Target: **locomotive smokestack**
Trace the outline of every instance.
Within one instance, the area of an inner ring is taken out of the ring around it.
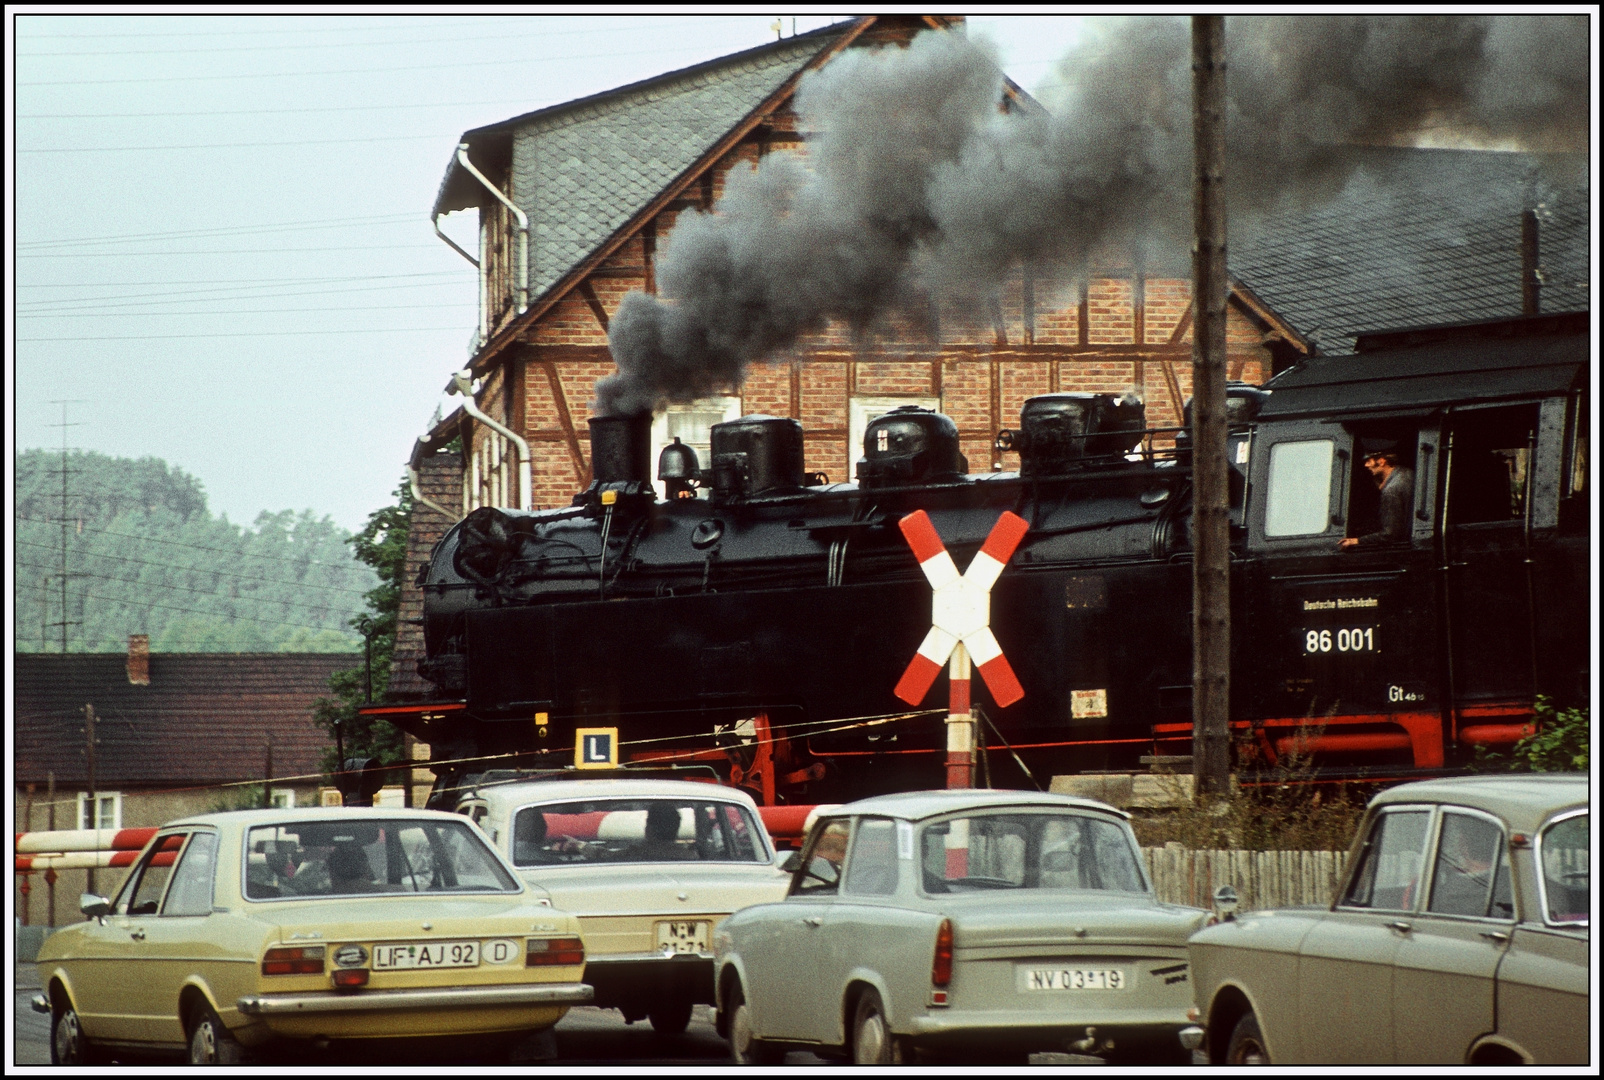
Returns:
[[[646,484],[650,483],[651,434],[651,414],[647,412],[633,415],[593,417],[589,420],[592,456],[592,471],[595,484],[636,482]]]

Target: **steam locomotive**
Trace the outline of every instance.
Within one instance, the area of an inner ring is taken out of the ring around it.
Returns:
[[[1030,526],[991,591],[991,627],[1025,694],[1003,709],[978,694],[981,780],[1004,787],[1044,786],[1053,774],[1143,768],[1155,759],[1184,759],[1191,745],[1191,469],[1186,429],[1148,429],[1142,404],[1131,396],[1061,393],[1032,398],[996,445],[1019,453],[1020,471],[971,475],[951,419],[910,405],[871,421],[852,484],[805,473],[801,425],[757,414],[713,426],[708,467],[676,441],[657,463],[667,499],[650,484],[649,416],[590,420],[594,481],[565,509],[531,512],[481,507],[453,526],[421,570],[427,655],[418,670],[440,690],[438,700],[390,717],[431,745],[437,761],[513,754],[530,767],[571,761],[577,728],[616,727],[623,763],[701,763],[768,803],[825,801],[943,783],[945,701],[911,709],[892,692],[931,625],[931,591],[898,523],[922,509],[962,570],[1006,510]],[[1567,705],[1589,699],[1591,548],[1587,469],[1589,386],[1587,313],[1370,334],[1352,356],[1307,358],[1261,386],[1229,386],[1233,664],[1230,700],[1237,770],[1248,781],[1296,759],[1326,775],[1383,777],[1453,771],[1483,747],[1505,748],[1530,731],[1537,694]],[[1379,493],[1362,460],[1381,445],[1414,477],[1407,528],[1377,540]],[[438,766],[443,784],[471,765]]]

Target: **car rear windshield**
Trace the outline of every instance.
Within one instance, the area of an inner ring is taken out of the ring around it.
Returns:
[[[925,827],[921,834],[920,857],[923,890],[929,894],[984,889],[1104,890],[1139,893],[1148,891],[1128,828],[1117,822],[1084,814],[1016,813],[980,814],[943,821]]]
[[[250,900],[399,893],[518,892],[521,886],[467,821],[363,818],[349,821],[308,821],[251,828],[247,835],[246,897]]]
[[[512,843],[512,862],[518,867],[565,864],[706,861],[761,863],[768,861],[761,829],[746,807],[734,803],[675,798],[649,798],[645,799],[581,801],[524,807],[515,815]]]

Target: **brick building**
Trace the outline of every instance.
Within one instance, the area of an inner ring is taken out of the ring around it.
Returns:
[[[432,450],[460,437],[461,456],[426,454],[429,483],[455,497],[435,499],[457,515],[484,505],[562,507],[591,479],[586,425],[597,381],[616,370],[606,342],[610,318],[631,289],[654,294],[656,255],[686,211],[714,209],[730,171],[773,153],[806,152],[792,98],[803,75],[848,50],[904,43],[924,29],[950,30],[958,18],[871,15],[464,133],[433,206],[434,215],[479,210],[482,316],[469,367],[478,379],[477,409],[528,440],[532,462],[529,498],[519,491],[517,451],[499,432],[460,412],[435,427],[421,444]],[[1350,185],[1328,206],[1291,209],[1232,239],[1227,351],[1229,376],[1258,384],[1310,352],[1349,353],[1356,331],[1587,307],[1590,275],[1587,191],[1537,186],[1535,158],[1515,153],[1373,148],[1355,151],[1361,169],[1384,183]],[[680,436],[707,465],[708,425],[751,412],[798,418],[805,430],[806,470],[851,480],[866,421],[903,403],[934,407],[955,419],[972,471],[1017,468],[1017,456],[992,450],[998,429],[1014,426],[1025,398],[1053,391],[1136,392],[1145,402],[1150,427],[1176,425],[1190,388],[1191,320],[1189,266],[1137,267],[1116,252],[1068,276],[1013,276],[984,325],[941,311],[935,332],[862,344],[830,331],[748,371],[743,383],[697,401],[669,405],[653,423],[657,446]],[[417,678],[419,595],[409,580],[390,693],[398,699],[426,699],[430,686]],[[416,519],[409,567],[421,562],[444,524],[432,510]],[[1005,83],[1004,110],[1041,108],[1012,83]]]
[[[899,16],[861,18],[466,133],[442,183],[434,215],[478,208],[481,220],[481,341],[470,365],[482,382],[477,405],[531,443],[534,508],[562,506],[590,479],[586,421],[596,382],[615,369],[607,344],[608,320],[631,289],[655,293],[654,259],[683,211],[714,207],[730,171],[771,153],[796,151],[803,141],[791,103],[799,79],[845,49],[884,46],[953,20]],[[705,452],[708,424],[751,412],[793,417],[806,429],[807,469],[850,480],[866,419],[904,403],[939,407],[959,424],[964,452],[977,470],[1018,464],[990,449],[997,430],[1013,424],[1026,397],[1055,390],[1136,391],[1148,402],[1150,424],[1178,424],[1180,399],[1189,392],[1189,283],[1185,266],[1145,274],[1114,262],[1072,280],[1016,276],[1005,288],[998,316],[982,327],[943,317],[937,334],[858,347],[836,332],[805,341],[790,355],[750,369],[744,383],[707,399],[669,406],[655,427],[662,445],[676,435]],[[1302,349],[1301,339],[1244,289],[1230,298],[1230,374],[1257,382],[1269,376],[1278,349],[1289,357]],[[501,435],[470,419],[464,425],[464,505],[518,505],[515,452]],[[503,196],[527,216],[527,308],[520,313],[518,259],[523,232]],[[1004,108],[1040,108],[1010,82]]]

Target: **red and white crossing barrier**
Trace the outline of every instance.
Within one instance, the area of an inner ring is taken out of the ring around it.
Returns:
[[[989,627],[989,593],[1000,573],[1028,531],[1028,523],[1016,514],[1004,511],[966,571],[961,576],[925,511],[919,510],[900,519],[899,525],[933,590],[931,628],[893,692],[912,706],[921,703],[944,664],[950,660],[950,688],[948,730],[948,787],[970,787],[974,744],[970,689],[970,661],[972,657],[999,708],[1022,699],[1023,689]]]
[[[128,867],[133,865],[158,830],[153,827],[119,830],[62,830],[15,833],[15,871],[25,873],[48,870]],[[182,838],[173,837],[153,858],[153,865],[171,865]]]

